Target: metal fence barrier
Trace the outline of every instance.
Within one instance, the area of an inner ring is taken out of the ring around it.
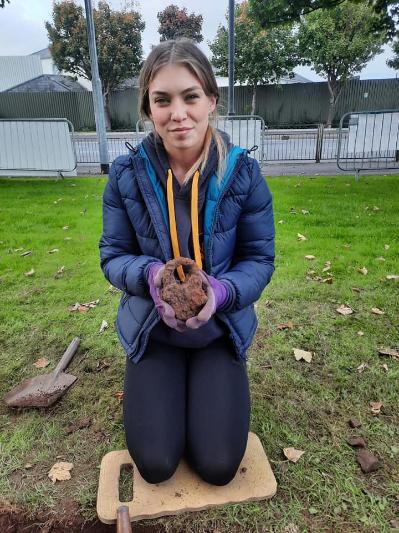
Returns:
[[[337,165],[341,170],[356,171],[358,180],[359,171],[364,170],[393,169],[399,169],[399,110],[385,110],[387,111],[359,112],[346,113],[340,120],[339,141],[337,159]]]
[[[65,118],[55,119],[0,119],[0,175],[62,175],[62,173],[76,173],[76,156],[71,138],[73,134],[73,124]]]

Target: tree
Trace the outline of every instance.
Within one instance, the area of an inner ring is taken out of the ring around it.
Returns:
[[[281,77],[288,75],[293,76],[292,69],[298,64],[296,40],[291,27],[281,27],[268,30],[260,30],[248,16],[248,1],[235,6],[235,37],[236,41],[235,52],[235,78],[241,83],[246,83],[252,87],[252,97],[251,114],[255,114],[256,104],[256,93],[258,85],[278,82]],[[212,64],[218,69],[218,73],[223,76],[228,76],[228,30],[220,24],[214,41],[208,43],[213,55],[211,59]]]
[[[98,8],[93,10],[99,71],[104,99],[106,129],[111,127],[110,119],[109,100],[111,92],[123,81],[137,74],[141,66],[142,58],[141,34],[145,26],[140,14],[134,10],[125,8],[121,11],[115,11],[110,8],[107,2],[103,0],[98,3]],[[82,7],[75,4],[73,0],[64,0],[53,3],[53,24],[45,23],[50,43],[51,54],[58,69],[78,75],[90,80],[92,77],[88,42],[86,31],[86,21]]]
[[[391,59],[387,61],[387,65],[391,68],[396,69],[394,70],[399,70],[399,39],[393,43],[392,48],[395,55],[394,58]]]
[[[180,9],[178,6],[171,4],[162,11],[157,13],[157,17],[160,23],[158,31],[161,34],[160,41],[164,41],[184,37],[191,39],[196,42],[200,43],[203,39],[201,32],[203,19],[202,15],[196,15],[192,12],[189,16],[186,8]]]
[[[374,30],[375,13],[365,4],[354,5],[353,3],[346,2],[334,8],[315,11],[305,16],[299,27],[299,49],[303,64],[311,65],[314,70],[320,75],[327,78],[330,101],[327,123],[330,128],[338,99],[345,84],[350,77],[361,71],[364,67],[376,54],[380,53],[386,37],[386,32]]]
[[[303,16],[320,9],[331,9],[342,4],[347,0],[249,0],[249,14],[260,26],[266,28],[278,24],[290,22],[299,22]],[[399,20],[399,4],[397,0],[350,0],[355,4],[359,5],[366,3],[372,9],[376,16],[373,20],[373,29],[385,31],[388,40],[392,40],[396,33],[396,26]]]
[[[5,2],[10,3],[10,0],[0,0],[0,8],[4,8],[5,4]]]

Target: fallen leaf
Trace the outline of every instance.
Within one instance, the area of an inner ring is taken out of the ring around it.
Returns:
[[[376,260],[383,261],[385,261],[385,258],[381,256],[380,256],[376,258]]]
[[[348,248],[352,247],[351,246],[351,244],[344,244],[343,247]]]
[[[378,211],[380,208],[377,206],[373,206],[373,210],[376,211]]]
[[[95,308],[99,301],[99,299],[97,299],[97,300],[86,303],[81,304],[78,302],[73,305],[74,306],[69,307],[69,311],[87,312],[91,308]]]
[[[294,325],[292,321],[288,321],[287,323],[283,323],[278,325],[277,328],[279,330],[291,329],[295,326]]]
[[[360,273],[364,275],[367,275],[368,271],[366,268],[367,267],[361,267],[363,268],[359,268],[356,270]]]
[[[65,266],[61,266],[58,270],[54,277],[57,279],[61,277],[65,271]]]
[[[383,407],[383,403],[381,402],[370,402],[371,411],[374,417],[375,416],[379,414],[380,414],[381,408]]]
[[[284,222],[284,220],[279,220],[278,222],[279,224],[283,224]]]
[[[101,324],[101,326],[99,332],[100,333],[104,332],[104,330],[108,328],[108,322],[104,320],[103,320]]]
[[[100,360],[102,361],[98,361],[97,364],[96,368],[97,372],[103,371],[102,370],[110,367],[110,363],[109,362],[105,360]]]
[[[32,251],[27,251],[20,254],[21,257],[27,256],[32,254]]]
[[[90,426],[92,422],[92,420],[90,417],[86,417],[76,422],[69,424],[68,429],[67,427],[66,433],[69,434]]]
[[[312,359],[313,353],[314,352],[311,352],[299,349],[294,348],[293,350],[294,352],[294,356],[297,361],[303,359],[307,362],[310,363]]]
[[[301,213],[305,215],[309,214],[309,211],[304,209],[303,210],[302,208]]]
[[[324,265],[327,265],[321,270],[324,272],[326,272],[331,269],[331,264],[332,263],[328,262]]]
[[[33,468],[33,465],[29,463],[26,463],[24,466],[25,469],[29,469]]]
[[[393,280],[398,281],[399,279],[399,275],[387,275],[386,278],[388,280]]]
[[[352,308],[343,304],[338,308],[335,310],[340,314],[345,316],[348,315],[352,314],[354,312]]]
[[[310,260],[314,260],[315,258],[315,256],[313,255],[305,255],[305,259]]]
[[[360,293],[362,289],[357,287],[352,287],[351,289],[352,291]]]
[[[35,362],[33,363],[33,367],[34,366],[37,368],[45,368],[50,363],[48,359],[44,358],[40,358]]]
[[[121,403],[123,399],[124,393],[122,392],[117,392],[113,394],[115,395],[114,396],[118,399],[119,403]]]
[[[49,254],[53,254],[54,253],[59,252],[59,249],[55,248],[53,249],[48,251]]]
[[[331,284],[333,283],[333,278],[334,277],[330,276],[326,278],[324,278],[322,279],[322,283],[326,283]]]
[[[112,286],[114,285],[109,285],[108,291],[115,294],[121,293],[122,291],[116,287]]]
[[[48,476],[55,484],[57,480],[59,481],[68,480],[72,478],[70,472],[73,468],[73,463],[63,462],[59,462],[54,464],[48,473]]]
[[[379,355],[386,355],[394,357],[399,358],[399,352],[398,350],[386,347],[378,347]]]
[[[23,250],[23,248],[18,248],[13,250],[14,252],[18,252]]]
[[[380,309],[375,307],[371,309],[371,311],[373,314],[382,315],[386,313]]]
[[[29,277],[34,275],[35,271],[33,268],[31,270],[25,273],[25,276]]]
[[[293,448],[294,447],[288,447],[290,448],[285,448],[284,447],[283,452],[286,458],[290,461],[296,463],[299,459],[305,452],[305,451]]]
[[[362,373],[367,367],[368,369],[368,364],[366,363],[362,363],[361,365],[357,367],[357,371],[360,373]]]
[[[64,230],[68,230],[69,228],[69,227],[67,224],[65,227],[64,225],[62,229]]]
[[[308,239],[305,236],[299,233],[297,235],[298,241],[305,241]]]
[[[384,247],[385,250],[389,250],[390,246],[387,244],[385,244]]]
[[[364,336],[364,332],[362,331],[358,331],[357,334],[359,336]]]
[[[381,365],[383,369],[387,372],[388,372],[388,365],[384,363],[384,364]]]
[[[72,238],[70,237],[65,237],[64,240],[67,241],[72,240]]]

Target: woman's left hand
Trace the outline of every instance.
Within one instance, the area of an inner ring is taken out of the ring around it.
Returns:
[[[186,326],[191,329],[197,329],[206,324],[215,313],[219,307],[221,307],[226,301],[228,297],[228,289],[222,282],[200,270],[200,274],[205,285],[208,298],[206,303],[197,316],[191,318],[186,321]]]

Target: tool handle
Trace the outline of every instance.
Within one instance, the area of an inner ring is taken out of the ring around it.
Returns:
[[[60,361],[54,371],[54,373],[58,375],[61,372],[68,366],[75,354],[77,350],[80,343],[80,339],[79,337],[75,337],[72,341],[63,355]]]
[[[117,533],[132,533],[132,531],[128,507],[124,505],[121,505],[117,510]]]

